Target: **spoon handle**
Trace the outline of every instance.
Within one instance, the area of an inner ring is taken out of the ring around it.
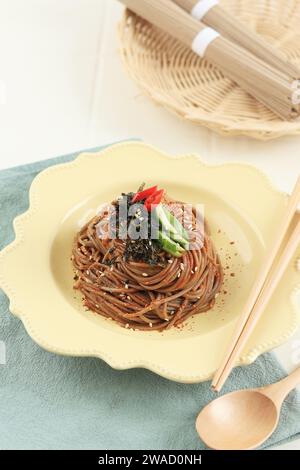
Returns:
[[[290,392],[300,384],[300,367],[291,374],[279,382],[278,382],[267,387],[263,390],[264,394],[268,396],[279,406],[281,405],[283,401]]]

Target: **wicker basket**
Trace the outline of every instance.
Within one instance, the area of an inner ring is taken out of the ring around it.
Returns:
[[[131,77],[136,81],[143,91],[155,101],[184,119],[209,128],[223,135],[246,135],[263,141],[283,136],[300,134],[300,120],[289,122],[282,121],[264,106],[254,99],[205,60],[201,59],[185,46],[159,30],[127,9],[119,27],[120,48],[122,59]],[[222,0],[222,5],[281,49],[291,61],[300,66],[300,0]]]

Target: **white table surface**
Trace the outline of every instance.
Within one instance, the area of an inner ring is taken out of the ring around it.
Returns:
[[[205,160],[214,164],[229,161],[241,161],[255,165],[265,172],[281,190],[290,191],[300,171],[300,138],[292,137],[265,143],[243,138],[223,138],[210,131],[181,121],[143,96],[137,87],[128,77],[121,63],[118,51],[116,27],[123,8],[114,0],[8,0],[0,0],[0,169],[48,158],[126,138],[138,137],[171,153],[195,152]],[[300,330],[297,335],[283,346],[276,350],[277,356],[288,372],[300,364]],[[300,449],[300,439],[281,448]]]

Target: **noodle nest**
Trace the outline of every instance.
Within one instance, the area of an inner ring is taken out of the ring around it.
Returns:
[[[205,222],[200,234],[196,230],[197,210],[193,209],[192,223],[190,227],[190,233],[195,243],[196,248],[186,251],[182,257],[176,258],[161,250],[158,263],[153,264],[127,259],[124,255],[127,241],[119,239],[102,239],[99,235],[97,226],[109,223],[108,213],[104,210],[85,225],[76,236],[73,247],[72,260],[76,273],[74,287],[82,293],[85,307],[90,310],[107,318],[114,320],[123,327],[136,330],[161,331],[180,325],[193,315],[208,311],[214,306],[216,297],[221,288],[223,277],[222,267],[209,233]],[[170,204],[170,200],[164,200],[166,206],[178,219],[182,204],[178,202]]]

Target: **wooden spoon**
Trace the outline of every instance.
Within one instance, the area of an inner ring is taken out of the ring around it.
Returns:
[[[258,447],[270,437],[275,430],[278,424],[281,409],[283,402],[286,397],[300,382],[300,368],[289,376],[279,382],[260,389],[242,390],[225,395],[213,401],[202,410],[197,419],[196,424],[196,428],[203,442],[210,448],[217,450],[250,450]]]

